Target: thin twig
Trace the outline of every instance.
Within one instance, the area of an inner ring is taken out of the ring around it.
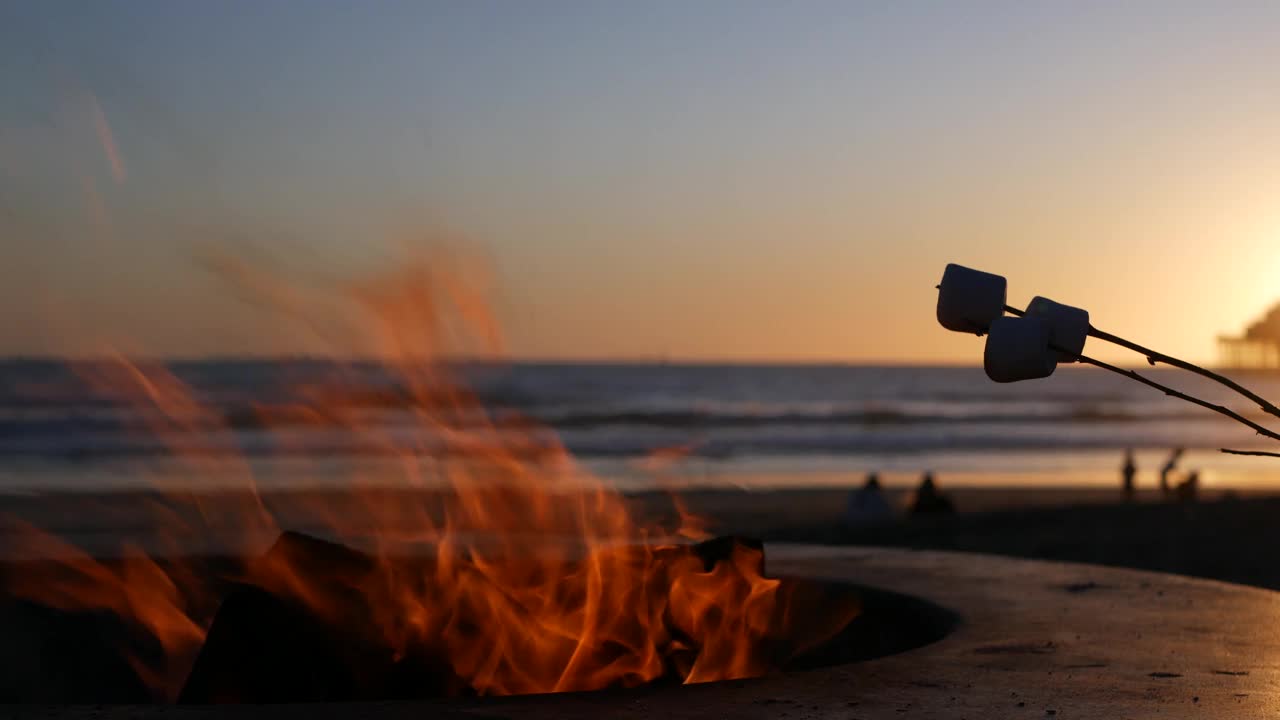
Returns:
[[[1255,456],[1276,457],[1280,457],[1280,453],[1261,451],[1249,451],[1224,448],[1220,448],[1220,452],[1233,455]]]
[[[1226,407],[1205,401],[1149,379],[1132,370],[1126,370],[1092,358],[1069,351],[1051,343],[1048,348],[1081,362],[1121,375],[1158,390],[1168,396],[1183,400],[1218,413],[1250,428],[1260,435],[1280,442],[1280,435]],[[1280,418],[1280,408],[1226,377],[1187,362],[1157,352],[1089,326],[1089,336],[1116,344],[1144,355],[1152,366],[1158,362],[1189,371],[1220,383],[1256,403],[1263,411]],[[1257,451],[1238,451],[1222,448],[1221,452],[1230,454],[1280,457],[1280,453]],[[1018,317],[1026,316],[1024,311],[1005,304],[1004,311]]]
[[[1197,374],[1222,384],[1253,402],[1263,411],[1280,419],[1280,408],[1227,377],[1185,361],[1158,352],[1098,329],[1090,325],[1089,336],[1115,344],[1145,356],[1150,365],[1161,363]],[[1006,305],[1005,311],[1016,316],[1025,316],[1025,311]]]
[[[1077,358],[1079,362],[1095,366],[1132,379],[1162,392],[1166,395],[1180,399],[1216,412],[1232,419],[1254,430],[1259,434],[1275,440],[1280,441],[1280,435],[1224,406],[1211,403],[1186,394],[1147,378],[1132,370],[1126,370],[1083,355],[1076,355],[1051,344],[1051,349],[1073,355]]]

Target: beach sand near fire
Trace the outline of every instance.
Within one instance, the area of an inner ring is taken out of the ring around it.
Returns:
[[[684,509],[705,521],[708,533],[754,536],[767,541],[866,545],[967,551],[1158,570],[1280,589],[1280,565],[1270,551],[1280,545],[1280,497],[1263,492],[1206,491],[1196,504],[1166,503],[1152,490],[1141,491],[1133,504],[1121,503],[1118,488],[945,488],[959,509],[956,514],[912,518],[906,511],[912,491],[891,486],[885,496],[898,513],[893,521],[873,527],[850,528],[842,520],[850,489],[838,488],[749,491],[720,489],[688,491],[679,496]],[[226,493],[207,495],[199,507],[215,519],[222,507],[227,523],[212,522],[216,529],[176,539],[153,524],[157,495],[137,492],[12,495],[0,498],[0,538],[34,526],[93,555],[111,557],[127,543],[161,554],[177,551],[198,555],[219,555],[265,548],[275,536],[246,534],[236,525],[235,513],[244,507],[245,497]],[[289,508],[343,507],[343,492],[309,491],[264,493],[263,502],[277,515],[281,528],[324,533]],[[679,524],[672,496],[661,491],[626,495],[631,514],[644,524],[672,527]],[[404,501],[431,504],[430,493],[404,494]],[[0,539],[0,548],[15,547],[9,541]],[[29,560],[8,554],[3,561]]]

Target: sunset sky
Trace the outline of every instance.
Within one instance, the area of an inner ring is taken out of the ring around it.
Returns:
[[[934,286],[949,261],[1008,275],[1013,305],[1040,294],[1090,309],[1097,326],[1191,360],[1213,361],[1215,334],[1239,330],[1280,296],[1280,3],[798,2],[584,2],[44,2],[4,3],[0,23],[0,354],[87,353],[113,342],[151,354],[201,355],[316,351],[306,340],[278,330],[203,270],[196,256],[213,246],[266,254],[317,276],[336,276],[384,263],[406,237],[448,235],[484,249],[496,268],[499,311],[514,355],[525,357],[979,363],[982,342],[945,332],[933,321]]]

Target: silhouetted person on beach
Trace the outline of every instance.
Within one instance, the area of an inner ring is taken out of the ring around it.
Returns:
[[[932,472],[925,472],[921,484],[917,490],[911,508],[911,513],[915,515],[936,514],[949,514],[955,511],[954,505],[950,498],[938,491]]]
[[[1177,467],[1179,460],[1186,449],[1179,447],[1174,449],[1167,461],[1162,467],[1160,473],[1160,489],[1163,497],[1168,498],[1171,490],[1169,482],[1169,476]]]
[[[1133,502],[1135,494],[1135,487],[1136,465],[1132,448],[1127,448],[1125,454],[1124,463],[1121,470],[1122,474],[1123,492],[1125,502]]]
[[[883,493],[877,473],[872,472],[867,475],[865,483],[861,488],[850,493],[844,519],[845,524],[851,526],[868,526],[887,523],[893,519],[893,512]]]
[[[1187,476],[1185,480],[1176,487],[1176,495],[1178,500],[1185,503],[1195,503],[1198,497],[1199,475],[1199,471],[1191,471]]]

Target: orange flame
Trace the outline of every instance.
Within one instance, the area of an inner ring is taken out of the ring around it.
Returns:
[[[228,421],[164,368],[117,360],[112,366],[83,371],[94,389],[135,399],[146,422],[138,431],[153,439],[191,476],[238,477],[244,492],[211,500],[209,494],[170,491],[147,519],[177,557],[185,539],[215,532],[261,541],[275,536],[281,527],[301,527],[368,550],[381,572],[351,580],[373,610],[370,622],[387,644],[402,653],[427,643],[442,648],[456,676],[480,694],[539,693],[640,685],[677,670],[687,683],[753,676],[771,669],[762,649],[788,611],[778,581],[762,577],[760,552],[741,546],[709,571],[697,556],[673,551],[670,530],[634,522],[621,495],[583,471],[549,431],[528,420],[491,414],[450,368],[458,357],[499,354],[497,325],[467,265],[452,255],[404,264],[394,275],[350,289],[346,308],[370,342],[359,349],[396,377],[402,390],[394,398],[414,421],[409,443],[357,409],[351,398],[368,390],[344,367],[325,382],[297,388],[291,406],[257,406],[254,422],[281,448],[289,448],[299,424],[332,428],[395,461],[389,474],[346,477],[342,506],[313,502],[303,493],[277,508],[258,493],[252,465],[234,449],[196,443],[228,433]],[[26,575],[13,592],[60,608],[109,610],[150,634],[165,651],[162,658],[134,661],[159,698],[174,698],[208,627],[210,602],[190,568],[174,557],[160,563],[131,548],[120,563],[101,562],[46,533],[30,529],[28,550],[61,556],[59,573]],[[301,602],[322,617],[336,617],[338,600],[287,554],[245,563],[248,583]],[[315,303],[303,289],[272,285],[238,265],[224,265],[254,300],[306,320],[313,329],[332,326],[333,317],[314,318]],[[424,548],[435,557],[425,575],[407,572],[395,559]],[[686,534],[697,524],[680,507]],[[387,489],[433,489],[416,496]]]

